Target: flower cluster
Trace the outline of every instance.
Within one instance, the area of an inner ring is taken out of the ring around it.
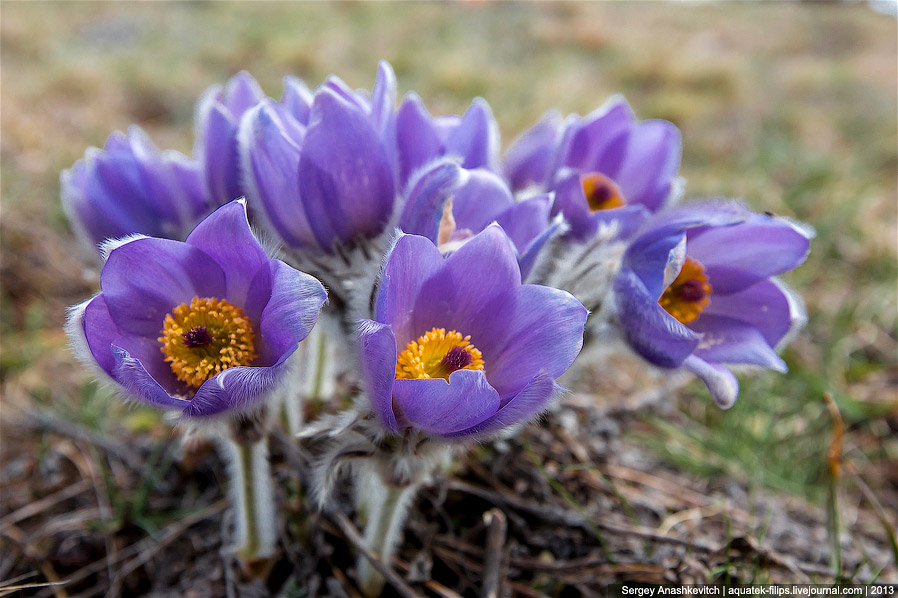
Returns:
[[[463,115],[432,116],[414,92],[397,103],[396,80],[390,65],[381,62],[372,92],[354,90],[333,75],[314,90],[298,79],[287,76],[280,99],[269,98],[246,71],[207,91],[197,105],[194,157],[158,151],[139,128],[111,136],[102,150],[94,148],[62,175],[62,202],[75,228],[103,260],[99,295],[71,309],[67,331],[80,357],[129,399],[180,413],[183,421],[228,421],[236,447],[260,442],[239,421],[249,416],[263,440],[275,412],[285,412],[292,432],[336,439],[320,457],[322,489],[346,459],[366,458],[370,475],[398,493],[363,497],[373,530],[398,529],[394,512],[379,519],[379,509],[399,508],[450,448],[515,428],[537,417],[562,392],[557,380],[588,346],[612,347],[620,339],[651,368],[686,369],[704,381],[721,407],[731,406],[739,392],[732,365],[787,369],[776,351],[804,319],[801,303],[775,276],[800,265],[809,250],[810,230],[785,218],[755,213],[736,201],[680,201],[685,186],[679,175],[682,136],[672,122],[637,119],[626,101],[617,97],[586,117],[549,112],[501,153],[498,127],[488,103],[476,98]],[[298,425],[303,400],[325,400],[334,412],[345,406],[332,390],[338,372],[362,393],[349,414]],[[231,450],[235,480],[250,475],[239,466],[267,454]],[[250,221],[280,245],[279,260],[267,254],[250,228]],[[396,532],[368,536],[384,557],[392,550]],[[365,590],[377,594],[377,575],[370,571]],[[266,554],[272,547],[242,548],[253,557]],[[260,541],[246,517],[243,535]],[[259,504],[260,490],[251,502],[235,495],[235,504]]]

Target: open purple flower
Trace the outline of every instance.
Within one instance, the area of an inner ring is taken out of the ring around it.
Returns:
[[[563,124],[556,113],[549,113],[513,143],[505,156],[505,171],[515,191],[534,186],[555,192],[552,215],[563,213],[570,225],[570,236],[583,241],[594,235],[600,224],[617,221],[623,237],[635,231],[647,215],[658,210],[666,204],[675,189],[681,154],[681,140],[679,131],[672,123],[661,120],[648,120],[637,122],[631,109],[623,98],[614,98],[586,117],[570,117]]]
[[[116,131],[108,138],[103,149],[90,148],[84,158],[60,174],[62,205],[79,235],[95,247],[109,238],[116,238],[136,233],[182,240],[209,210],[204,186],[197,162],[175,151],[160,152],[140,128],[133,125],[126,135]]]
[[[240,155],[249,199],[274,233],[289,247],[308,251],[332,253],[336,246],[351,244],[355,239],[375,237],[384,231],[393,213],[396,199],[395,116],[395,78],[388,64],[382,61],[371,98],[353,91],[335,77],[331,77],[312,94],[296,80],[287,80],[281,102],[265,99],[246,116],[240,130]]]
[[[665,368],[685,367],[703,380],[720,406],[730,407],[738,396],[738,381],[725,365],[753,365],[786,372],[786,366],[775,350],[793,329],[805,320],[800,302],[773,276],[795,268],[804,261],[809,250],[811,233],[786,219],[752,213],[737,203],[702,203],[660,213],[628,247],[613,287],[618,323],[628,344],[650,363]]]
[[[404,97],[396,116],[396,129],[400,180],[404,185],[417,170],[436,158],[451,157],[459,161],[461,166],[468,169],[484,168],[498,172],[499,130],[489,106],[485,100],[476,98],[463,116],[451,115],[432,117],[416,94],[410,93]]]
[[[184,416],[205,416],[251,408],[278,385],[286,371],[285,362],[314,325],[327,293],[317,280],[267,256],[250,231],[243,200],[224,205],[199,224],[185,242],[143,237],[112,245],[101,274],[101,293],[70,310],[67,331],[81,357],[110,377],[129,398],[162,408],[180,410]]]
[[[378,420],[391,434],[401,434],[403,429],[414,428],[430,436],[457,441],[489,435],[505,427],[527,421],[542,410],[557,389],[555,379],[569,367],[581,349],[587,311],[572,295],[560,290],[522,283],[513,245],[499,225],[491,225],[445,259],[431,240],[415,235],[400,236],[389,253],[377,293],[374,320],[363,320],[360,330],[361,366],[365,387]]]
[[[225,86],[215,85],[207,89],[196,105],[196,144],[193,152],[201,164],[207,186],[215,206],[220,206],[245,195],[240,177],[237,133],[242,116],[265,96],[257,81],[246,71],[241,71],[230,79]]]

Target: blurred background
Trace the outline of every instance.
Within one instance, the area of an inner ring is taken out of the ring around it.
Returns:
[[[110,133],[139,123],[159,147],[191,153],[193,105],[205,88],[247,68],[270,96],[279,97],[284,74],[298,75],[313,87],[333,72],[353,87],[371,88],[379,58],[392,62],[401,94],[415,89],[433,114],[462,113],[475,95],[490,102],[502,133],[503,148],[548,109],[586,114],[615,93],[624,93],[639,117],[671,119],[683,132],[686,197],[742,196],[754,207],[808,222],[818,231],[808,263],[785,278],[806,300],[810,323],[784,353],[791,373],[744,376],[740,401],[729,411],[718,411],[699,383],[687,385],[661,412],[636,413],[619,431],[622,441],[647,448],[654,468],[672,472],[701,493],[738,486],[743,494],[767,493],[797,501],[820,524],[839,522],[844,550],[861,555],[852,562],[870,579],[878,572],[898,582],[895,559],[887,549],[898,509],[898,262],[896,258],[898,194],[898,36],[895,18],[874,12],[866,3],[571,3],[2,3],[0,109],[2,176],[2,299],[0,537],[7,549],[0,559],[0,581],[31,568],[42,572],[28,581],[62,578],[68,569],[58,547],[86,529],[119,532],[125,524],[157,531],[165,526],[149,508],[134,517],[134,502],[152,496],[169,457],[151,452],[172,436],[157,411],[126,407],[95,385],[70,356],[62,329],[66,308],[97,291],[97,276],[89,254],[79,248],[60,207],[58,176],[91,146],[101,146]],[[20,510],[82,478],[95,480],[100,510],[48,531],[51,507]],[[138,487],[130,487],[83,443],[149,447],[151,468]],[[87,454],[71,475],[51,460],[67,450]],[[605,405],[628,391],[624,388],[595,398]],[[76,548],[99,559],[103,544]],[[866,533],[882,539],[872,545],[856,539]],[[123,500],[132,515],[118,517]]]

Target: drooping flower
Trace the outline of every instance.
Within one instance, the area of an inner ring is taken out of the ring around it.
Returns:
[[[348,245],[360,238],[371,238],[383,233],[393,213],[396,201],[395,114],[395,78],[389,64],[381,62],[371,99],[351,90],[336,77],[331,77],[312,94],[296,80],[287,80],[281,102],[265,99],[246,116],[240,130],[240,155],[249,198],[269,227],[289,248],[314,253],[333,253],[338,246]]]
[[[529,187],[556,192],[551,215],[563,213],[570,226],[569,236],[582,241],[594,235],[600,224],[616,221],[623,237],[635,231],[647,215],[665,206],[676,192],[681,153],[680,131],[671,123],[660,119],[637,122],[631,109],[623,98],[616,97],[586,117],[572,116],[562,123],[557,113],[549,113],[513,143],[505,156],[505,172],[516,192]]]
[[[108,256],[101,273],[101,293],[70,310],[67,331],[80,357],[110,378],[128,398],[162,408],[180,410],[184,416],[206,416],[250,409],[280,384],[287,368],[285,363],[315,323],[327,295],[318,280],[268,256],[250,232],[244,200],[227,203],[201,222],[184,242],[146,237],[128,238],[107,247]]]
[[[450,441],[481,437],[528,420],[543,410],[558,388],[554,380],[566,370],[580,351],[587,311],[571,294],[553,288],[522,284],[514,247],[499,225],[491,225],[445,259],[431,240],[415,235],[400,236],[389,253],[377,293],[374,320],[363,320],[360,331],[362,377],[374,412],[385,430],[397,435],[412,427],[430,436]]]
[[[160,152],[139,127],[133,125],[125,135],[117,131],[108,138],[103,149],[89,148],[82,159],[60,174],[62,205],[79,236],[95,247],[110,238],[117,238],[136,233],[181,240],[210,209],[198,164],[193,160],[175,151]]]
[[[463,116],[451,115],[432,117],[419,97],[411,92],[404,97],[396,115],[396,131],[398,148],[399,180],[404,185],[418,169],[437,158],[451,157],[466,169],[484,168],[498,173],[499,130],[487,101],[480,98],[475,99]]]
[[[738,396],[738,382],[726,365],[753,365],[786,372],[786,365],[775,350],[806,317],[798,299],[773,276],[798,267],[807,257],[812,233],[788,219],[756,214],[736,203],[700,203],[658,214],[628,247],[613,285],[617,321],[626,341],[638,354],[656,366],[668,368],[685,367],[705,382],[719,406],[730,407]]]
[[[214,205],[220,206],[246,195],[241,183],[240,162],[237,144],[237,134],[242,116],[266,96],[256,80],[247,71],[241,71],[230,79],[225,86],[215,85],[208,88],[198,101],[195,112],[196,140],[194,154],[200,163],[207,186]]]

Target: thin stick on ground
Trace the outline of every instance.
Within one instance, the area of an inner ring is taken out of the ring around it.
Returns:
[[[346,538],[370,563],[375,570],[405,598],[415,598],[419,595],[399,577],[391,568],[386,565],[368,548],[359,532],[344,513],[336,512],[329,515],[335,521]]]
[[[503,566],[505,559],[505,552],[504,548],[507,530],[507,521],[505,515],[500,509],[494,508],[484,514],[484,522],[487,527],[486,549],[483,578],[483,584],[481,592],[481,598],[497,598],[502,594]]]

